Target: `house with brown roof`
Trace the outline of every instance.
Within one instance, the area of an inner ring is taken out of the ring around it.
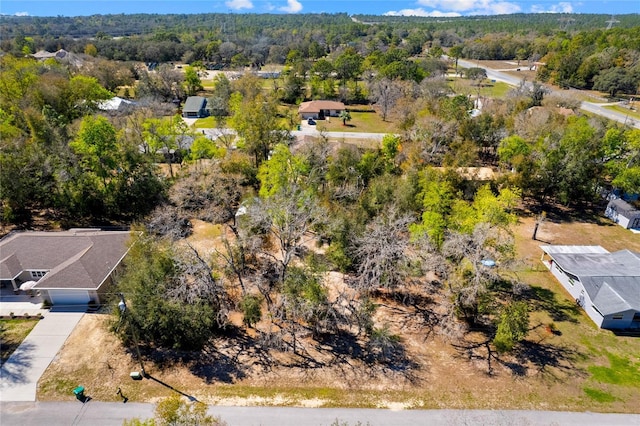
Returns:
[[[130,231],[104,231],[93,229],[72,229],[64,232],[14,232],[0,240],[0,284],[4,287],[11,286],[16,292],[23,288],[38,293],[43,300],[55,305],[63,305],[100,304],[112,281],[112,276],[129,250]]]
[[[326,117],[338,117],[340,113],[346,109],[345,105],[341,102],[325,100],[317,100],[300,103],[298,111],[302,119],[323,119]]]

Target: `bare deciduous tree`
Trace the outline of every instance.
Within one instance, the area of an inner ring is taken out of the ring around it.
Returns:
[[[364,234],[356,238],[354,242],[355,247],[354,251],[357,268],[357,272],[353,283],[355,287],[363,291],[368,292],[380,287],[393,288],[403,281],[405,272],[403,265],[406,260],[405,252],[409,244],[408,226],[414,220],[409,214],[399,214],[394,207],[378,216],[368,225]]]
[[[388,115],[398,99],[402,98],[402,87],[400,83],[386,78],[380,79],[372,82],[369,88],[370,98],[379,106],[383,121],[386,121]]]
[[[238,175],[222,173],[217,166],[203,172],[195,172],[185,178],[180,180],[171,188],[170,199],[181,209],[199,219],[215,223],[224,223],[234,218],[242,195],[241,188],[242,177]]]
[[[448,259],[451,270],[447,281],[449,290],[455,302],[455,309],[471,324],[475,324],[481,319],[483,312],[483,307],[488,301],[484,300],[488,293],[489,286],[501,279],[497,268],[487,261],[500,262],[502,267],[507,267],[512,257],[513,240],[511,235],[497,227],[493,227],[486,223],[479,223],[472,234],[450,233],[446,238],[442,248],[443,255]]]
[[[166,237],[172,240],[176,240],[190,236],[192,227],[187,217],[182,214],[177,208],[171,205],[163,205],[158,207],[153,211],[148,219],[146,227],[151,233],[159,236]]]
[[[190,304],[205,300],[210,302],[216,308],[217,316],[217,321],[219,326],[225,324],[229,306],[225,289],[220,280],[215,279],[211,266],[200,255],[194,247],[187,243],[176,251],[174,259],[178,272],[175,276],[173,286],[168,291],[167,295],[172,298]]]
[[[304,244],[315,238],[308,232],[323,223],[326,215],[318,203],[316,198],[311,196],[300,188],[292,186],[280,191],[266,199],[260,200],[249,207],[247,216],[252,223],[262,226],[266,225],[267,232],[277,243],[279,253],[278,257],[265,250],[264,254],[274,259],[280,266],[280,280],[284,282],[288,266],[292,260],[302,249]]]

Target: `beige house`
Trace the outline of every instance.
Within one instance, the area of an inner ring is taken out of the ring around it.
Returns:
[[[302,102],[299,107],[298,111],[302,119],[323,119],[326,117],[338,117],[340,113],[346,109],[344,104],[341,102],[325,100],[318,100],[314,101]]]

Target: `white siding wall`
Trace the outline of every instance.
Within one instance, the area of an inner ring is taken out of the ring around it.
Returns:
[[[563,286],[571,295],[574,301],[582,297],[584,300],[582,307],[590,318],[600,327],[603,322],[603,316],[598,313],[592,306],[592,303],[580,280],[572,280],[559,268],[554,261],[550,270],[553,274]]]
[[[630,222],[629,218],[626,217],[622,215],[618,215],[617,217],[617,221],[619,225],[623,227],[628,229],[629,227],[629,222]]]

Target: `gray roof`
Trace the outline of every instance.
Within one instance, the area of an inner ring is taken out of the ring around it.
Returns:
[[[206,107],[206,98],[199,96],[191,96],[193,97],[188,97],[183,108],[183,111],[197,112]]]
[[[39,280],[36,289],[52,289],[56,288],[73,289],[98,289],[127,253],[130,233],[126,231],[71,230],[62,232],[18,232],[10,234],[0,241],[0,279],[12,279],[25,270],[45,270],[50,271]]]
[[[567,245],[541,245],[540,248],[546,253],[550,255],[558,253],[580,254],[589,253],[610,253],[601,246],[597,245],[589,246]]]
[[[640,211],[630,204],[625,201],[621,199],[611,199],[608,204],[607,209],[611,208],[617,212],[627,217],[632,215],[636,215],[640,214]]]
[[[612,253],[607,252],[601,246],[542,246],[543,250],[565,271],[578,277],[592,301],[603,315],[611,314],[628,310],[640,310],[640,253],[627,250],[623,250]],[[575,252],[570,252],[570,247],[574,248]]]

